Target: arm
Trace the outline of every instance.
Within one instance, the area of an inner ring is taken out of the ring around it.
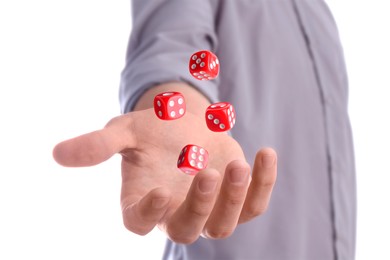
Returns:
[[[110,158],[114,153],[122,154],[122,179],[121,202],[124,224],[131,231],[141,235],[149,233],[156,225],[165,232],[171,240],[181,243],[192,243],[202,234],[211,238],[223,238],[229,236],[239,223],[246,222],[263,213],[267,207],[276,177],[276,154],[271,148],[261,149],[257,154],[252,173],[239,144],[227,134],[210,132],[205,123],[204,111],[210,103],[209,99],[217,99],[217,81],[208,81],[201,84],[190,77],[187,68],[187,56],[197,48],[210,48],[217,42],[210,26],[213,22],[208,20],[212,14],[206,14],[203,20],[195,1],[190,1],[180,7],[180,13],[191,13],[202,23],[194,26],[195,36],[182,29],[192,24],[186,17],[179,17],[181,24],[163,14],[161,10],[173,8],[168,5],[183,2],[175,1],[159,2],[161,6],[155,6],[136,1],[139,6],[132,39],[129,45],[130,50],[121,88],[122,111],[133,111],[112,119],[104,128],[60,143],[54,148],[53,156],[60,165],[76,167],[96,165]],[[167,122],[160,120],[156,117],[152,108],[152,101],[156,93],[175,90],[184,94],[187,104],[187,112],[181,119]],[[194,143],[206,148],[210,155],[208,168],[198,173],[195,177],[186,175],[176,168],[176,162],[181,148],[188,143]],[[150,14],[163,17],[151,19]],[[156,28],[162,32],[153,32]],[[158,62],[153,62],[158,55]],[[202,10],[208,10],[206,5]]]
[[[198,1],[186,0],[162,0],[154,1],[132,0],[133,26],[129,41],[126,59],[126,65],[122,73],[120,88],[120,100],[122,112],[133,111],[141,96],[148,90],[169,82],[175,82],[191,86],[213,103],[218,101],[218,87],[219,79],[201,82],[190,75],[188,69],[188,61],[191,54],[201,49],[206,49],[216,52],[218,44],[214,19],[214,12],[210,1],[204,1],[200,9]],[[187,102],[192,102],[191,98],[187,98]]]
[[[189,101],[189,110],[181,119],[168,122],[160,120],[155,116],[153,109],[142,109],[148,107],[155,91],[174,87],[167,85],[162,85],[145,93],[136,107],[139,111],[131,112],[113,119],[102,129],[62,142],[54,148],[53,155],[58,163],[65,166],[90,166],[103,162],[116,153],[122,154],[122,183],[121,202],[124,224],[131,231],[141,235],[149,233],[157,224],[174,242],[190,243],[196,240],[200,234],[213,238],[223,238],[229,236],[239,223],[245,222],[263,213],[267,207],[276,177],[276,153],[268,148],[258,151],[253,169],[252,176],[250,178],[250,168],[238,143],[228,135],[209,131],[204,122],[201,109]],[[208,168],[198,173],[195,177],[186,175],[177,169],[176,162],[180,150],[184,145],[193,142],[206,148],[211,155]],[[182,86],[185,93],[205,107],[208,100],[188,86]]]

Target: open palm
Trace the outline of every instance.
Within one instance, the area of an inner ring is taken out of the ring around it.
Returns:
[[[190,243],[196,240],[200,234],[212,238],[221,238],[229,236],[239,222],[245,222],[262,213],[267,207],[276,177],[276,154],[271,148],[262,149],[257,155],[251,180],[249,167],[239,144],[226,133],[216,133],[207,129],[204,119],[189,113],[177,120],[171,121],[158,120],[151,108],[137,112],[133,112],[114,118],[102,129],[62,142],[55,147],[53,154],[57,162],[65,166],[91,166],[109,159],[114,153],[122,154],[122,184],[121,201],[124,224],[130,230],[138,234],[146,234],[157,225],[175,242]],[[195,176],[186,175],[177,168],[176,163],[181,149],[188,144],[194,144],[204,147],[209,153],[209,163],[207,169],[201,171]]]

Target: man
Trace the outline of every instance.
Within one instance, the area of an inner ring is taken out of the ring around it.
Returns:
[[[86,166],[102,162],[118,151],[122,154],[122,207],[125,227],[138,234],[146,234],[157,224],[169,237],[164,259],[354,259],[355,213],[355,176],[351,134],[347,110],[347,78],[336,26],[328,8],[322,0],[249,1],[213,0],[208,1],[172,0],[149,1],[135,0],[133,4],[133,25],[120,92],[122,111],[126,114],[110,121],[104,129],[63,142],[54,149],[54,156],[59,163],[69,166]],[[238,121],[229,134],[210,132],[205,125],[204,113],[207,106],[218,101],[227,101],[235,106]],[[183,118],[168,122],[157,119],[152,109],[154,96],[165,91],[179,91],[186,97],[187,111]],[[193,177],[180,173],[175,164],[181,148],[188,143],[195,143],[205,147],[210,153],[210,166]],[[220,59],[220,75],[216,80],[198,81],[188,73],[188,62],[191,54],[199,50],[212,50]],[[273,190],[276,178],[276,164],[278,164],[278,180]],[[249,178],[249,165],[253,165],[253,173]]]

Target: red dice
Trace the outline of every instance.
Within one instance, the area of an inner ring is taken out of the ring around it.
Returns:
[[[213,79],[217,77],[219,72],[219,61],[216,55],[209,51],[205,50],[194,53],[191,57],[189,64],[189,68],[190,74],[194,77],[199,80],[209,80]]]
[[[206,119],[206,123],[208,127],[211,131],[217,132],[221,132],[230,130],[234,126],[236,119],[235,111],[233,106],[230,103],[226,102],[220,102],[211,105],[206,109],[206,113],[205,115]]]
[[[203,148],[199,146],[190,144],[188,145],[187,145],[182,149],[177,162],[177,166],[179,169],[185,173],[190,175],[194,175],[199,171],[205,168],[206,168],[208,161],[208,152]]]
[[[185,114],[186,109],[185,100],[182,94],[178,92],[165,92],[159,94],[155,96],[154,101],[154,109],[157,116],[159,118],[163,120],[172,120],[177,119],[181,117]]]

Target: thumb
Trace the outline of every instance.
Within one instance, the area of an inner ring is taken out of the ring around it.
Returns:
[[[72,167],[79,167],[95,165],[105,161],[117,153],[125,149],[135,147],[135,140],[134,135],[130,132],[129,121],[124,116],[120,116],[111,121],[104,129],[98,130],[64,141],[56,145],[53,150],[53,156],[56,162],[63,166]],[[126,124],[122,123],[127,120]]]

